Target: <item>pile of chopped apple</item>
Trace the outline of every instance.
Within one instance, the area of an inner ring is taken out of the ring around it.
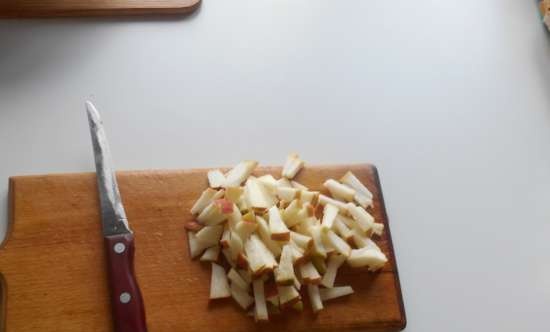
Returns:
[[[348,172],[339,180],[327,179],[324,185],[331,197],[309,189],[292,179],[304,167],[304,163],[295,153],[287,158],[280,180],[268,175],[258,177],[251,175],[258,163],[254,161],[243,161],[225,174],[219,170],[208,171],[209,187],[200,196],[191,209],[196,221],[187,223],[190,256],[212,264],[210,299],[215,299],[232,297],[244,310],[250,310],[250,314],[258,321],[268,320],[268,314],[276,314],[289,308],[302,311],[303,306],[301,290],[304,285],[314,313],[322,310],[324,302],[354,293],[350,285],[334,286],[338,270],[345,263],[354,268],[365,267],[372,271],[380,269],[388,260],[370,236],[383,234],[384,225],[376,222],[366,208],[372,207],[373,194],[352,172]]]

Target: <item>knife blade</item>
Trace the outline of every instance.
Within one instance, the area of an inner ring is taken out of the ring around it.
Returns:
[[[113,322],[116,332],[147,332],[144,306],[142,296],[135,276],[134,265],[134,236],[129,226],[120,195],[111,159],[111,155],[102,121],[98,112],[92,103],[88,101],[86,107],[92,140],[96,170],[101,213],[102,228],[107,259],[108,275],[111,297],[111,306]]]

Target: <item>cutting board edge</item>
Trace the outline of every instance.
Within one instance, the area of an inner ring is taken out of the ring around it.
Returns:
[[[157,173],[169,173],[176,172],[187,173],[202,172],[214,169],[227,170],[234,166],[215,166],[213,167],[203,167],[179,168],[141,169],[121,170],[117,170],[115,174],[138,174],[154,172]],[[70,172],[48,173],[37,174],[15,175],[10,176],[9,179],[10,184],[17,179],[28,178],[47,177],[58,176],[56,177],[85,175],[89,176],[96,173],[93,171],[84,171],[82,172]],[[327,169],[340,168],[345,167],[350,169],[366,167],[373,168],[378,176],[377,168],[374,164],[366,162],[358,162],[360,163],[342,164],[306,164],[303,168]],[[282,169],[282,166],[278,165],[258,165],[253,174],[257,172],[257,170],[273,170]]]
[[[404,330],[407,326],[407,322],[402,291],[401,286],[398,269],[398,265],[393,244],[393,239],[391,235],[390,224],[389,218],[387,214],[386,206],[378,169],[375,165],[370,165],[373,170],[374,176],[379,192],[381,208],[382,213],[387,223],[387,229],[385,230],[388,234],[388,246],[394,261],[394,273],[393,273],[395,281],[397,295],[397,299],[399,304],[400,315],[400,319],[398,327],[398,331]]]
[[[193,13],[201,4],[202,0],[190,0],[194,2],[189,5],[176,5],[169,7],[133,7],[109,8],[104,8],[60,9],[41,10],[11,9],[2,9],[0,6],[0,19],[42,18],[84,17],[128,16],[159,15],[183,15]]]
[[[0,250],[4,248],[11,234],[13,229],[13,225],[15,218],[14,214],[15,208],[14,203],[15,205],[15,198],[14,200],[16,177],[11,176],[8,180],[8,201],[7,224],[6,231],[4,237],[0,243]]]

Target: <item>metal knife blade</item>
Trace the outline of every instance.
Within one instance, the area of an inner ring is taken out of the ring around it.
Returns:
[[[88,101],[86,106],[93,146],[97,178],[101,209],[103,232],[104,236],[119,234],[131,233],[124,208],[121,199],[115,174],[112,165],[110,150],[102,121],[98,112],[92,103]]]
[[[147,332],[146,318],[143,298],[135,275],[134,264],[134,258],[135,246],[134,235],[129,228],[124,208],[121,199],[115,175],[112,166],[110,152],[107,140],[99,114],[91,102],[87,102],[86,106],[92,139],[95,160],[105,248],[107,259],[108,277],[111,295],[111,308],[115,332]]]

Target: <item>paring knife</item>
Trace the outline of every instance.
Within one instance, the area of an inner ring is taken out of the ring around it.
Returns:
[[[142,298],[134,271],[134,236],[129,227],[124,208],[121,199],[116,179],[112,165],[109,147],[101,119],[92,102],[86,102],[86,106],[93,146],[101,211],[102,224],[108,268],[108,275],[111,293],[112,313],[116,332],[147,332],[144,307]]]

